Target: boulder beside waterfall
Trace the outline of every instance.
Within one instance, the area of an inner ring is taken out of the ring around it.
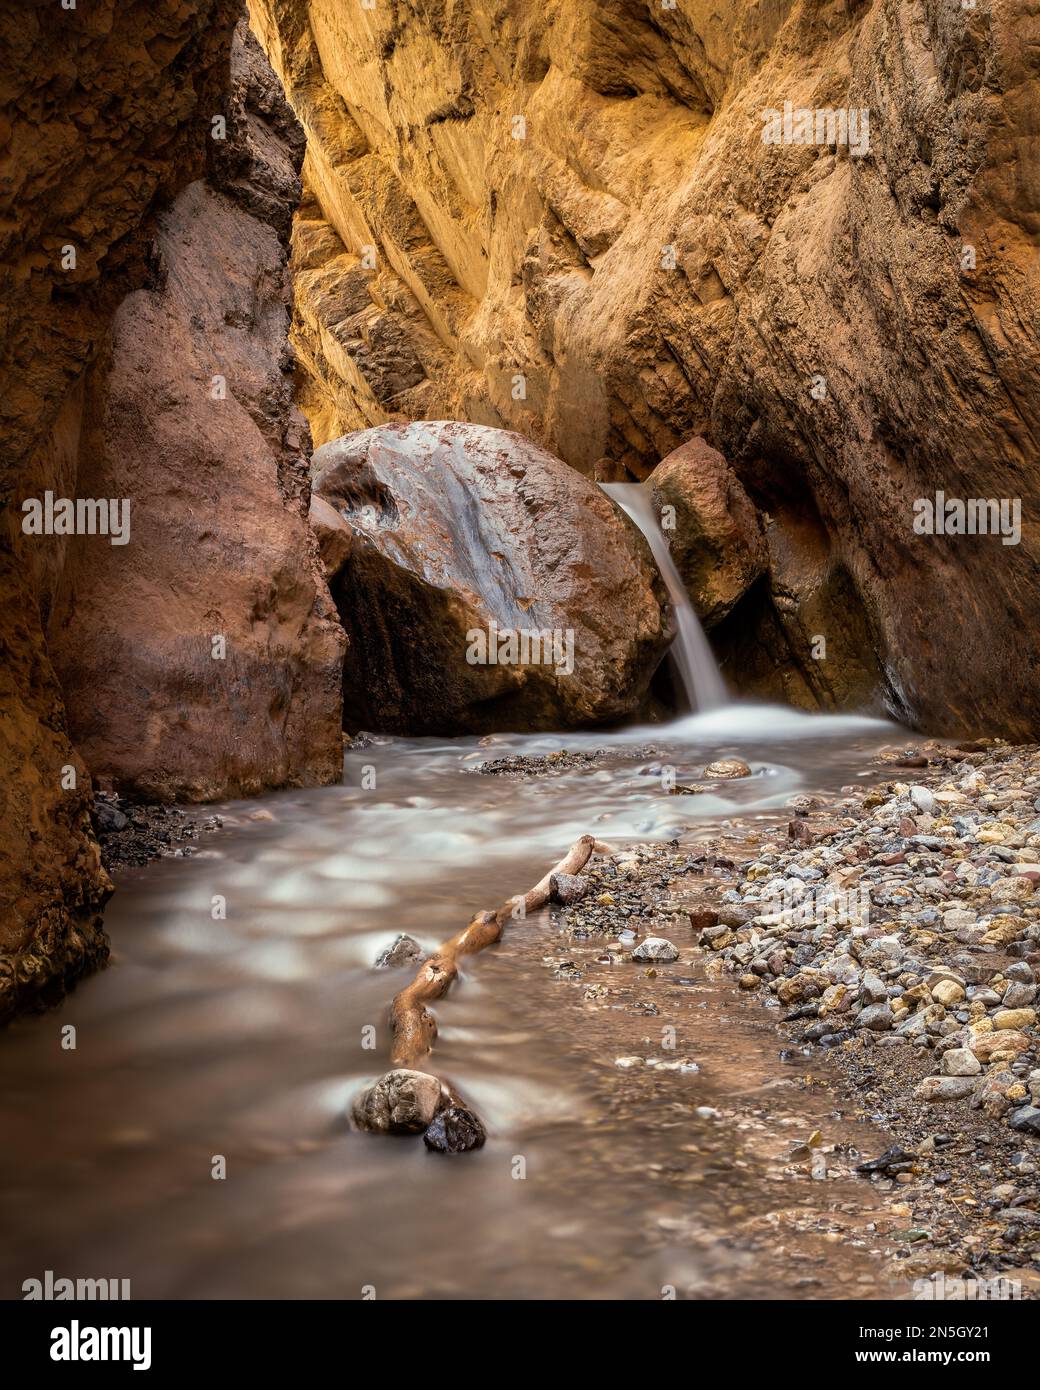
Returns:
[[[669,537],[672,556],[695,608],[708,629],[725,617],[757,578],[767,571],[770,558],[755,508],[727,461],[698,436],[668,454],[651,473],[650,486],[660,506],[674,507],[674,526]]]
[[[432,734],[577,727],[626,718],[637,711],[669,640],[663,587],[645,543],[611,500],[590,480],[518,434],[465,422],[412,422],[379,426],[334,440],[316,451],[312,518],[322,536],[331,590],[350,641],[344,676],[344,727]]]

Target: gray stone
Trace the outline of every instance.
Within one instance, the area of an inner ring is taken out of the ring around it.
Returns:
[[[659,937],[646,937],[632,953],[632,959],[638,961],[646,961],[666,963],[678,960],[679,950],[667,939]]]
[[[892,1027],[893,1015],[891,1008],[888,1003],[869,1005],[861,1010],[855,1021],[857,1027],[869,1029],[873,1031],[882,1032],[886,1031]]]
[[[859,996],[861,1001],[868,1004],[884,1003],[889,997],[889,988],[876,972],[868,970],[864,973],[861,983]]]
[[[550,878],[550,888],[552,899],[561,904],[568,905],[581,901],[591,889],[591,881],[587,875],[571,875],[555,873]]]
[[[1027,1105],[1017,1110],[1011,1115],[1009,1123],[1014,1130],[1040,1136],[1040,1107],[1033,1105]]]
[[[915,1093],[918,1098],[932,1102],[951,1101],[965,1098],[972,1093],[975,1084],[972,1077],[930,1076],[924,1078],[917,1086]]]
[[[1002,1001],[1005,1008],[1016,1009],[1033,1004],[1036,998],[1036,986],[1011,980],[1006,989]]]
[[[390,946],[380,953],[375,962],[375,968],[384,968],[411,965],[417,965],[425,958],[421,946],[412,938],[405,934],[400,934]]]
[[[968,1048],[953,1048],[943,1053],[941,1064],[942,1071],[946,1076],[961,1077],[971,1077],[980,1074],[982,1070],[981,1063]]]

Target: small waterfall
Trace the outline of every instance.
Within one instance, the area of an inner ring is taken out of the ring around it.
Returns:
[[[631,518],[646,538],[665,584],[675,612],[678,631],[670,650],[692,711],[699,711],[722,705],[729,699],[726,688],[707,639],[671,556],[667,541],[662,531],[649,488],[639,483],[602,483],[601,487]]]

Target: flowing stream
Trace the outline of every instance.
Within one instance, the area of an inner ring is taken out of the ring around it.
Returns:
[[[669,1016],[698,1072],[620,1072],[616,1058],[658,1046],[661,1019],[641,1017],[638,966],[595,964],[603,943],[572,938],[548,910],[510,928],[499,945],[468,961],[459,984],[436,1008],[441,1030],[432,1065],[476,1105],[490,1132],[482,1151],[449,1157],[427,1153],[421,1142],[353,1133],[342,1117],[355,1091],[388,1067],[386,1005],[412,972],[373,970],[375,955],[403,930],[431,948],[478,911],[530,886],[583,830],[615,843],[673,838],[689,849],[736,815],[783,829],[783,804],[794,792],[831,791],[867,775],[868,757],[898,732],[878,721],[734,704],[662,726],[614,734],[377,741],[347,753],[343,784],[224,805],[225,828],[200,841],[196,853],[122,873],[106,917],[115,955],[110,969],[82,983],[59,1012],[16,1023],[3,1040],[0,1176],[0,1297],[19,1297],[23,1279],[44,1276],[130,1278],[133,1297],[185,1297],[385,1297],[659,1297],[665,1285],[707,1297],[772,1297],[823,1280],[814,1297],[879,1292],[864,1242],[824,1229],[842,1205],[863,1206],[862,1194],[782,1177],[779,1156],[814,1126],[844,1133],[827,1104],[785,1079],[770,1014],[703,980],[696,964],[671,967]],[[476,771],[485,759],[553,751],[610,748],[602,762],[547,779],[513,780]],[[661,763],[689,781],[714,757],[738,754],[754,774],[701,796],[669,796],[662,790]],[[815,1201],[819,1211],[803,1234],[770,1235],[776,1212]],[[590,981],[617,982],[625,970],[628,1005],[594,1006],[583,995]],[[561,956],[589,967],[581,982],[558,977],[551,964]],[[76,1050],[61,1047],[66,1024],[76,1025]],[[226,1159],[227,1178],[213,1179],[215,1156]]]
[[[123,873],[107,916],[114,963],[81,986],[58,1013],[18,1023],[4,1039],[0,1169],[0,1297],[17,1297],[28,1277],[130,1279],[132,1297],[385,1297],[660,1298],[664,1289],[695,1297],[874,1297],[891,1293],[871,1255],[871,1191],[860,1181],[813,1183],[785,1162],[793,1142],[820,1128],[851,1150],[884,1142],[836,1112],[833,1100],[784,1076],[770,1015],[704,979],[688,928],[674,930],[684,955],[667,978],[663,1010],[646,1004],[639,966],[603,955],[603,942],[569,930],[556,909],[511,926],[498,946],[466,962],[459,983],[436,1010],[441,1028],[431,1065],[477,1109],[489,1131],[485,1148],[460,1157],[429,1154],[420,1141],[354,1133],[345,1119],[353,1094],[388,1067],[387,1003],[415,970],[373,970],[374,958],[403,931],[431,950],[482,909],[528,887],[586,830],[609,842],[674,841],[677,879],[662,884],[661,912],[678,902],[698,843],[739,820],[784,833],[786,800],[870,776],[869,756],[898,732],[883,722],[727,702],[725,687],[641,485],[606,487],[648,537],[678,617],[672,653],[694,713],[671,724],[604,734],[509,736],[455,740],[374,738],[347,753],[342,785],[223,805],[224,827],[189,854]],[[585,765],[545,778],[481,774],[485,761],[560,750],[593,755]],[[753,774],[696,796],[670,795],[663,767],[684,783],[724,755],[746,759]],[[658,1070],[662,1023],[676,1030],[678,1068]],[[622,1071],[618,1058],[653,1056],[655,1065]]]

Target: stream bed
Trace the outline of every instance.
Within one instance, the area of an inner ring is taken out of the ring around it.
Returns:
[[[190,854],[122,872],[105,918],[114,950],[110,969],[82,983],[60,1011],[14,1024],[5,1039],[0,1106],[0,1298],[18,1298],[28,1277],[129,1278],[133,1298],[656,1298],[885,1297],[897,1293],[881,1273],[870,1184],[840,1173],[821,1183],[785,1164],[786,1152],[818,1127],[855,1156],[886,1138],[842,1118],[822,1060],[807,1068],[782,1062],[774,1013],[702,978],[685,936],[665,1018],[640,1013],[640,966],[594,964],[598,943],[568,940],[550,910],[510,927],[499,945],[465,962],[460,982],[436,1008],[441,1033],[430,1065],[477,1108],[490,1133],[485,1148],[463,1156],[431,1155],[420,1141],[354,1133],[343,1118],[354,1093],[388,1067],[387,1003],[413,972],[372,969],[377,953],[403,931],[430,949],[482,909],[532,885],[583,831],[615,844],[674,839],[685,850],[734,821],[785,826],[787,798],[880,776],[870,758],[906,734],[883,721],[733,705],[668,725],[606,733],[452,740],[379,738],[347,752],[343,784],[216,806],[225,826]],[[479,774],[482,761],[561,750],[611,750],[589,767],[531,779]],[[660,767],[675,767],[679,783],[695,782],[707,762],[726,755],[746,759],[754,775],[699,795],[668,795]],[[623,1069],[616,1059],[657,1046],[665,1023],[696,1070]],[[583,991],[600,975],[624,986],[611,1008],[589,1004]],[[590,957],[581,988],[551,968],[561,951]],[[75,1050],[61,1046],[66,1025],[75,1024]]]

